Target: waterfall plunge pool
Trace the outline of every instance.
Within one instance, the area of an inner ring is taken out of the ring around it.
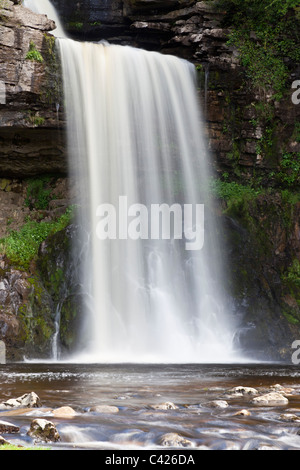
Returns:
[[[20,433],[3,435],[12,444],[31,446],[35,443],[27,434],[32,420],[39,417],[47,419],[55,424],[61,438],[59,442],[43,444],[55,450],[136,450],[159,449],[165,451],[169,449],[194,450],[244,450],[265,449],[296,450],[300,448],[299,424],[296,417],[300,420],[300,369],[297,365],[274,364],[243,364],[213,365],[187,364],[183,365],[103,364],[21,363],[0,366],[1,402],[34,391],[39,397],[42,403],[41,407],[32,409],[15,409],[0,412],[0,419],[20,427]],[[279,406],[260,406],[252,404],[253,396],[237,396],[227,393],[235,386],[254,387],[260,396],[277,388],[279,384],[285,390],[289,403]],[[77,412],[74,417],[54,417],[53,410],[63,406],[70,406]],[[100,405],[108,405],[106,412],[92,412],[91,408]],[[174,440],[170,447],[166,447],[166,436],[172,433]],[[228,403],[226,407],[211,406],[214,400]],[[241,410],[247,410],[251,414],[247,416],[235,415]],[[177,440],[178,436],[185,439],[185,447]],[[159,409],[167,403],[167,409]]]

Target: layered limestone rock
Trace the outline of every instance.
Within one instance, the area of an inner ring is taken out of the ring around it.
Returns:
[[[1,4],[0,19],[0,81],[1,85],[0,96],[0,172],[1,176],[18,177],[24,177],[49,172],[66,172],[65,148],[63,130],[57,131],[61,126],[61,93],[59,63],[56,56],[54,39],[49,33],[55,26],[54,22],[43,15],[38,15],[26,9],[21,5],[6,0]]]

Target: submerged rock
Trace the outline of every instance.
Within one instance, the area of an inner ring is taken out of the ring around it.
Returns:
[[[223,400],[215,400],[208,402],[204,403],[204,407],[205,406],[212,408],[227,408],[229,406],[227,401]]]
[[[96,405],[98,406],[94,406],[91,408],[90,409],[91,412],[100,413],[117,413],[119,412],[119,408],[115,406],[107,405]]]
[[[264,406],[268,406],[285,405],[289,403],[288,399],[281,393],[275,392],[271,392],[264,395],[257,397],[255,397],[252,401],[253,404],[256,404]]]
[[[178,409],[178,406],[171,402],[166,402],[164,403],[155,405],[151,405],[151,408],[157,410],[173,410]]]
[[[247,409],[243,409],[238,411],[232,416],[251,416],[251,415],[250,411],[246,410]]]
[[[159,440],[159,445],[171,447],[190,447],[194,446],[193,442],[176,433],[167,433],[163,435],[162,435],[160,439]]]
[[[60,440],[60,436],[54,424],[51,422],[44,419],[36,419],[31,422],[30,428],[27,434],[31,437],[38,441],[51,442],[55,442]]]
[[[287,422],[300,422],[300,417],[294,414],[290,413],[287,413],[280,415],[280,419]]]

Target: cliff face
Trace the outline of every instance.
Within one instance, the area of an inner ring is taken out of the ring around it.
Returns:
[[[8,177],[18,177],[22,178],[43,173],[55,172],[66,173],[65,149],[63,131],[59,131],[61,116],[59,112],[60,98],[60,85],[57,72],[58,63],[55,53],[55,44],[52,36],[48,34],[55,26],[53,21],[42,15],[35,14],[19,5],[6,0],[1,8],[0,17],[0,75],[2,94],[0,102],[0,175]]]
[[[300,138],[295,125],[300,117],[300,105],[295,105],[291,100],[293,80],[299,78],[297,65],[291,66],[286,94],[279,101],[272,104],[272,124],[262,116],[261,109],[269,105],[250,85],[236,49],[228,44],[228,29],[224,25],[224,12],[217,10],[211,1],[177,0],[78,0],[75,5],[73,0],[53,0],[68,34],[79,40],[107,40],[112,43],[125,44],[177,55],[194,63],[198,71],[199,91],[214,168],[219,175],[246,184],[255,180],[265,187],[271,181],[286,178],[297,182],[297,167],[288,168],[288,173],[281,173],[289,161],[286,156],[300,152]],[[0,10],[0,84],[5,91],[0,96],[0,204],[2,210],[2,236],[6,235],[9,229],[23,226],[27,216],[52,219],[59,207],[65,208],[70,197],[65,178],[67,174],[67,156],[60,66],[51,32],[55,25],[46,16],[34,14],[15,2],[7,0]],[[299,223],[299,203],[284,199],[280,192],[246,199],[222,201],[220,213],[225,210],[224,249],[229,260],[228,288],[232,294],[237,315],[241,315],[241,344],[250,350],[264,349],[271,357],[289,357],[291,341],[298,336],[300,322],[298,266],[300,238]],[[42,323],[37,313],[41,302],[45,307],[47,322],[35,330],[37,338],[44,338],[45,347],[40,346],[39,354],[47,354],[55,325],[55,309],[57,293],[51,291],[48,278],[41,279],[45,273],[44,254],[41,250],[38,266],[43,266],[43,273],[37,273],[37,267],[32,265],[29,280],[21,274],[12,275],[13,267],[2,257],[3,302],[0,317],[0,332],[3,338],[10,330],[11,357],[16,357],[16,351],[25,350],[32,352],[34,342],[42,345],[40,339],[33,340],[33,326]],[[54,178],[43,190],[52,192],[52,202],[45,208],[28,208],[28,177],[39,178],[47,174]],[[52,261],[51,276],[59,279],[62,274]],[[28,289],[16,290],[21,282],[26,284]],[[72,349],[71,338],[61,340]],[[61,240],[62,250],[66,250],[65,240]],[[27,330],[30,315],[32,326]],[[41,287],[45,292],[41,300]],[[65,321],[70,312],[65,311]]]

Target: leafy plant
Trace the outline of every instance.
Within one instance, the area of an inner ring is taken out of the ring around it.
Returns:
[[[63,229],[69,224],[73,214],[73,207],[71,207],[62,216],[55,220],[50,222],[46,221],[36,222],[38,221],[29,221],[18,231],[11,231],[9,236],[0,240],[0,245],[2,245],[2,250],[11,262],[13,264],[24,269],[28,269],[31,261],[37,256],[40,244],[51,234],[53,234]]]
[[[41,54],[36,48],[36,46],[34,42],[32,41],[30,41],[29,50],[27,53],[25,58],[28,60],[35,61],[42,63],[44,60]]]
[[[25,202],[26,206],[30,208],[31,210],[35,208],[35,209],[42,210],[47,209],[49,202],[51,199],[51,187],[47,186],[50,181],[50,176],[44,176],[46,177],[34,178],[28,180],[27,192]]]
[[[281,184],[285,186],[290,187],[299,186],[300,182],[300,152],[296,153],[285,153],[282,158],[280,165],[280,171],[276,175],[276,181]]]

